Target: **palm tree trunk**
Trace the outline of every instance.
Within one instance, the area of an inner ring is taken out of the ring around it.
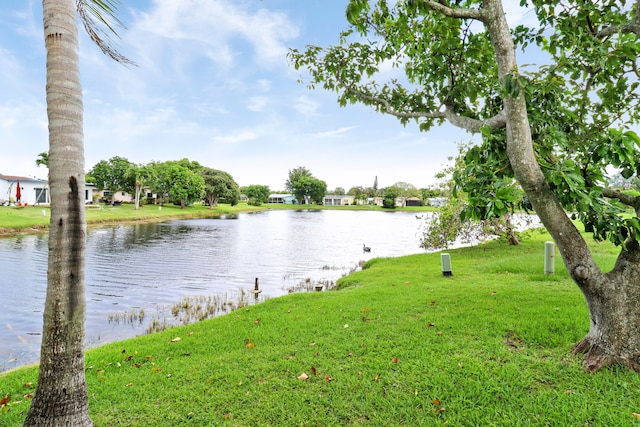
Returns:
[[[84,327],[86,307],[85,290],[85,240],[86,228],[84,206],[85,181],[84,176],[83,117],[82,91],[79,74],[77,17],[75,0],[43,0],[44,32],[47,55],[46,94],[49,125],[49,175],[51,195],[51,214],[48,263],[48,279],[37,390],[25,421],[27,426],[92,426],[88,413],[88,398],[84,372]]]

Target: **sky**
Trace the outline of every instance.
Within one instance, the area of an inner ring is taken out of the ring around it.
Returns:
[[[290,169],[305,167],[316,177],[326,182],[328,189],[372,186],[377,176],[379,189],[402,181],[423,189],[438,182],[434,175],[446,166],[448,157],[457,154],[457,145],[474,137],[448,124],[421,133],[415,123],[404,127],[393,117],[382,115],[363,105],[338,106],[336,94],[322,89],[309,90],[299,79],[306,79],[304,72],[293,69],[286,56],[290,48],[302,49],[307,45],[329,46],[337,44],[340,31],[348,28],[344,12],[347,0],[124,0],[118,15],[127,28],[119,31],[118,50],[138,65],[128,68],[105,57],[80,28],[80,63],[84,97],[85,164],[87,172],[98,162],[118,155],[138,164],[187,158],[205,166],[229,172],[240,186],[256,184],[268,185],[273,192],[283,190]],[[45,51],[43,38],[41,0],[1,0],[0,11],[0,174],[47,178],[47,169],[34,163],[39,153],[48,150],[45,92]],[[531,16],[513,1],[505,1],[507,14],[514,23]]]

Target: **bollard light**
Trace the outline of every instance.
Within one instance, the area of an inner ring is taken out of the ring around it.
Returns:
[[[555,266],[555,247],[554,242],[550,241],[546,241],[544,245],[544,274],[549,275],[554,274]]]
[[[441,256],[442,274],[447,277],[452,276],[451,262],[450,258],[450,254],[446,253],[442,253]]]

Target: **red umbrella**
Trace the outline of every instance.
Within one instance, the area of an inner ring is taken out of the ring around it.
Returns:
[[[17,181],[16,198],[16,199],[18,203],[21,199],[21,192],[20,183],[21,182]]]

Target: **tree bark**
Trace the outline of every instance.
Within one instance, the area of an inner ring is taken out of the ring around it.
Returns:
[[[86,227],[84,207],[85,180],[84,175],[83,117],[82,91],[79,74],[77,17],[75,0],[43,0],[44,35],[47,54],[46,93],[49,128],[49,179],[51,194],[51,218],[49,236],[48,279],[37,390],[25,420],[25,426],[92,426],[88,411],[88,397],[84,371],[84,326],[86,306],[85,293],[85,241]]]
[[[571,221],[546,181],[534,152],[525,99],[522,89],[516,97],[507,96],[503,99],[506,116],[507,154],[516,177],[526,193],[540,219],[555,241],[568,271],[585,296],[590,315],[590,328],[588,334],[575,348],[576,353],[584,352],[586,368],[591,371],[619,362],[640,373],[640,307],[637,303],[640,299],[640,247],[636,241],[630,241],[621,253],[613,270],[605,275],[597,266],[582,235]],[[515,49],[500,0],[485,0],[483,7],[483,21],[490,35],[496,55],[500,80],[508,73],[517,73]]]

